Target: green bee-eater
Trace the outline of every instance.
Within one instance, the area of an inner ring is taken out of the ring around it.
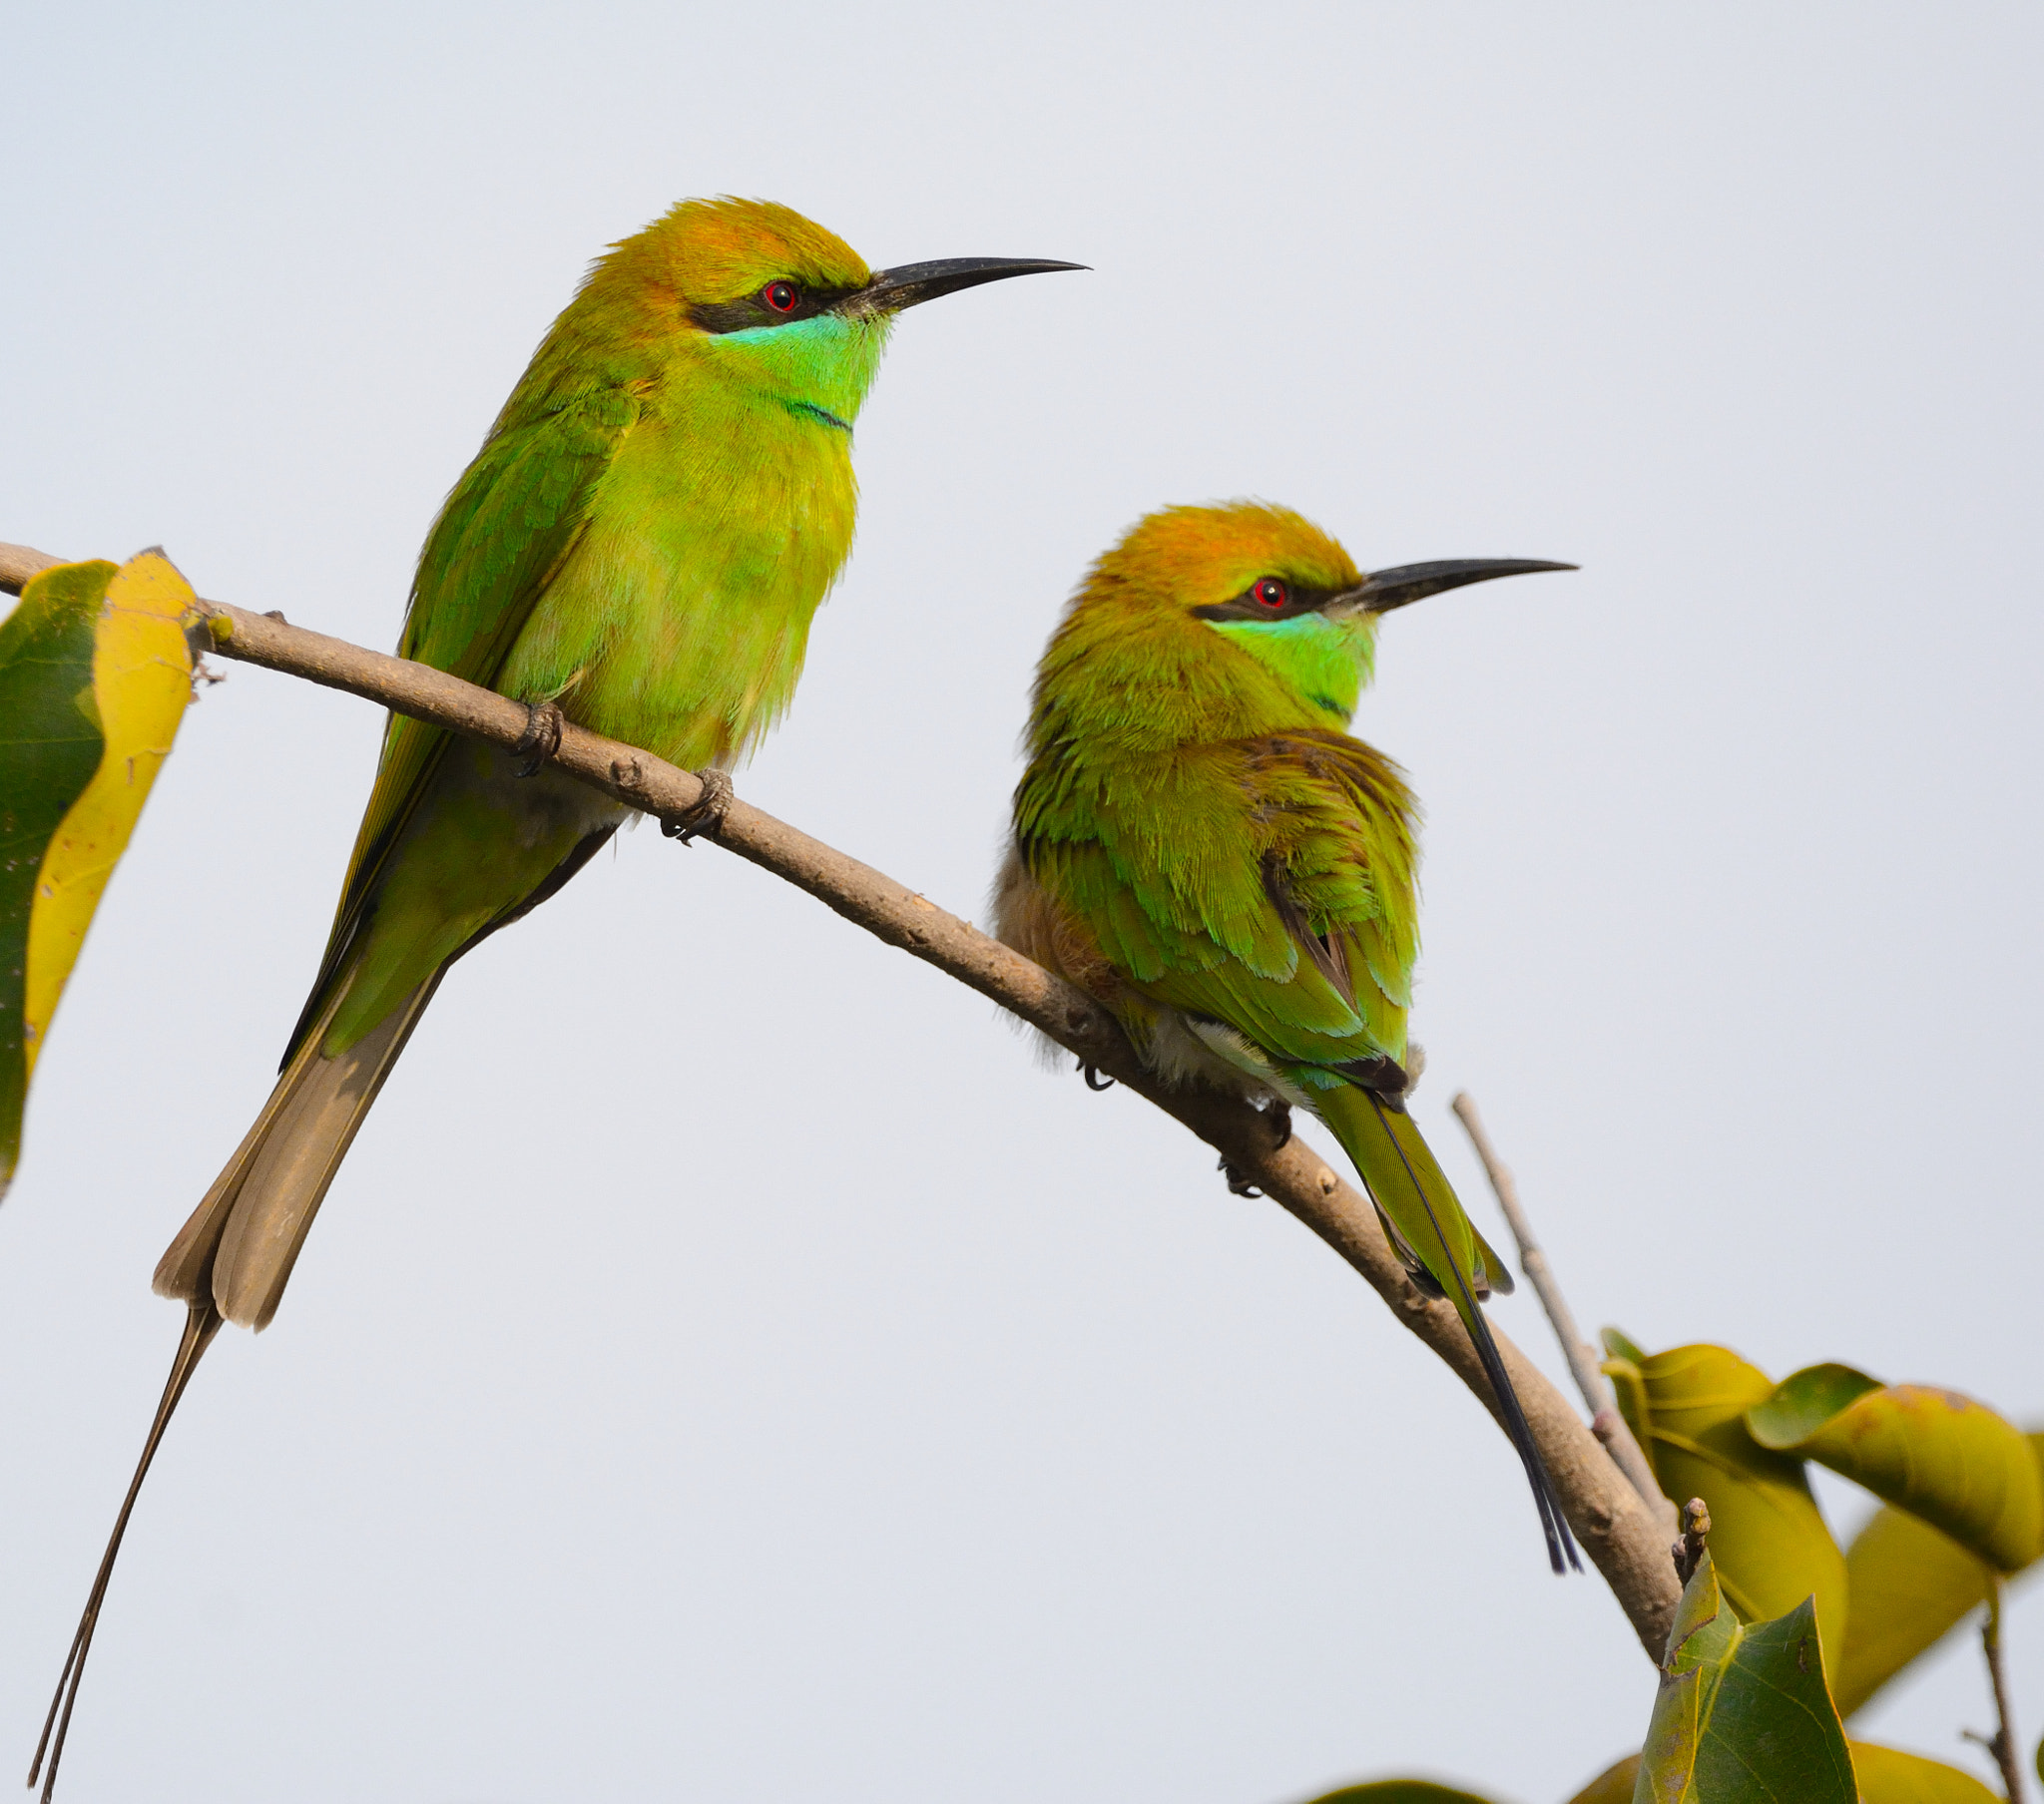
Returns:
[[[839,237],[782,206],[729,199],[685,202],[599,259],[547,336],[430,530],[414,580],[399,653],[527,702],[535,711],[530,760],[393,715],[326,951],[269,1103],[158,1267],[156,1289],[189,1304],[189,1328],[66,1668],[73,1689],[133,1498],[190,1373],[223,1319],[260,1328],[270,1320],[314,1214],[370,1105],[451,963],[558,891],[616,831],[626,810],[543,762],[548,732],[563,717],[711,776],[712,793],[786,708],[801,669],[809,626],[851,547],[856,499],[850,436],[897,312],[989,280],[1080,265],[1027,258],[953,258],[874,271]]]
[[[1449,1298],[1469,1331],[1533,1488],[1555,1571],[1576,1560],[1573,1542],[1478,1302],[1512,1286],[1506,1266],[1475,1230],[1409,1115],[1406,1019],[1417,947],[1415,802],[1397,765],[1344,731],[1372,670],[1377,622],[1386,611],[1469,582],[1572,566],[1515,559],[1420,564],[1364,576],[1335,541],[1286,509],[1239,504],[1166,509],[1145,519],[1095,565],[1046,650],[1035,684],[1026,770],[1014,797],[1012,846],[995,894],[1000,937],[1109,1005],[1148,1065],[1171,1082],[1206,1084],[1271,1107],[1304,1107],[1327,1125],[1362,1176],[1391,1242],[1422,1289]]]

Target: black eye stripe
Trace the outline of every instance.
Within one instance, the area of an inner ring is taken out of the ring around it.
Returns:
[[[770,278],[752,293],[732,301],[701,303],[689,308],[691,320],[708,333],[717,334],[789,324],[827,312],[860,289],[849,287],[821,287],[809,285],[792,276]],[[769,295],[781,287],[792,292],[793,304],[784,308],[773,305]]]
[[[1257,577],[1239,596],[1227,602],[1196,607],[1190,611],[1197,618],[1214,621],[1240,620],[1270,622],[1283,621],[1318,611],[1343,590],[1305,587],[1274,574]],[[1283,593],[1283,600],[1275,606],[1259,597],[1273,584]]]

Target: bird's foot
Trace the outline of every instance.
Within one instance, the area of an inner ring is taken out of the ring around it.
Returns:
[[[514,767],[514,777],[525,778],[533,777],[560,748],[565,717],[558,704],[550,700],[537,703],[528,703],[528,720],[524,731],[511,749],[512,755],[526,760]]]
[[[1082,1074],[1088,1089],[1097,1093],[1115,1088],[1116,1080],[1111,1077],[1102,1077],[1095,1065],[1089,1061],[1082,1058],[1078,1063],[1078,1068]]]
[[[1230,1192],[1238,1196],[1256,1198],[1264,1196],[1265,1192],[1250,1181],[1241,1168],[1224,1156],[1219,1162],[1218,1168],[1225,1176]]]
[[[1269,1103],[1264,1112],[1277,1136],[1272,1147],[1273,1152],[1281,1150],[1289,1144],[1293,1136],[1291,1106],[1279,1098]]]
[[[661,818],[661,829],[664,835],[687,844],[703,834],[715,837],[722,827],[735,796],[734,784],[728,773],[715,767],[708,767],[694,773],[702,785],[702,794],[691,808]]]

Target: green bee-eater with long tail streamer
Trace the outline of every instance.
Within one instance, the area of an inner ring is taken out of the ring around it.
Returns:
[[[183,1387],[223,1319],[261,1328],[272,1316],[312,1218],[373,1099],[452,962],[559,890],[617,830],[625,810],[543,762],[561,717],[704,773],[713,797],[729,796],[727,772],[785,710],[800,672],[811,619],[847,558],[856,513],[850,435],[896,314],[922,301],[1001,278],[1079,265],[1027,258],[955,258],[872,271],[842,239],[782,206],[730,199],[686,202],[600,259],[544,341],[429,533],[414,582],[399,653],[529,703],[533,755],[526,759],[393,716],[323,961],[268,1105],[157,1269],[156,1289],[189,1305],[189,1326],[60,1683],[45,1798],[50,1796],[78,1679],[128,1514]]]
[[[1362,1176],[1392,1244],[1421,1288],[1451,1300],[1477,1349],[1534,1492],[1554,1569],[1576,1563],[1575,1546],[1479,1305],[1485,1294],[1512,1288],[1507,1268],[1475,1230],[1408,1113],[1406,1017],[1417,950],[1415,802],[1397,766],[1345,731],[1372,667],[1377,624],[1385,612],[1465,583],[1572,566],[1521,560],[1448,561],[1362,574],[1339,545],[1294,513],[1261,504],[1171,508],[1146,518],[1094,566],[1039,666],[1027,743],[1030,761],[1014,797],[1012,847],[995,894],[1001,938],[1109,1005],[1148,1064],[1171,1082],[1207,1084],[1271,1107],[1304,1107],[1328,1126]]]

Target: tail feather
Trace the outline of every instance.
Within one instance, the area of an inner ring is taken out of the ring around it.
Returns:
[[[226,1320],[260,1330],[271,1320],[314,1215],[366,1115],[437,986],[437,974],[352,1047],[329,1058],[321,1053],[321,1032],[307,1033],[241,1147],[162,1258],[155,1276],[156,1291],[191,1303],[212,1302]]]
[[[99,1567],[42,1731],[26,1783],[33,1788],[42,1775],[41,1804],[50,1804],[82,1677],[110,1579],[139,1493],[172,1416],[193,1373],[221,1326],[222,1317],[209,1298],[192,1304],[164,1392]]]
[[[1536,1502],[1553,1571],[1582,1570],[1578,1552],[1550,1478],[1478,1300],[1489,1289],[1509,1290],[1509,1273],[1473,1227],[1411,1117],[1367,1090],[1345,1085],[1340,1091],[1314,1094],[1316,1109],[1340,1140],[1363,1179],[1390,1237],[1425,1288],[1450,1300],[1464,1324],[1497,1401],[1506,1432],[1520,1458]]]
[[[43,1804],[49,1804],[84,1667],[119,1551],[144,1480],[191,1377],[225,1319],[259,1330],[271,1321],[310,1226],[339,1165],[452,959],[443,962],[353,1045],[328,1057],[323,1044],[360,966],[338,941],[302,1014],[277,1083],[254,1127],[158,1263],[154,1289],[187,1305],[187,1324],[171,1374],[94,1581],[37,1749],[29,1783],[43,1775]],[[614,817],[584,835],[536,888],[492,919],[454,954],[455,959],[556,893],[617,829]]]
[[[269,1139],[281,1113],[291,1101],[311,1066],[304,1054],[304,1043],[323,1035],[337,999],[330,996],[310,1032],[300,1036],[298,1051],[287,1061],[271,1093],[240,1146],[162,1256],[152,1279],[156,1294],[192,1305],[212,1302],[212,1277],[217,1249],[252,1165]]]
[[[42,1804],[50,1804],[85,1665],[120,1548],[145,1478],[192,1375],[225,1319],[259,1329],[270,1321],[315,1213],[350,1143],[440,979],[436,973],[355,1046],[328,1059],[319,1047],[331,1003],[288,1063],[264,1109],[230,1162],[159,1262],[154,1288],[187,1304],[188,1320],[170,1375],[94,1580],[39,1741],[28,1783],[43,1779]]]

